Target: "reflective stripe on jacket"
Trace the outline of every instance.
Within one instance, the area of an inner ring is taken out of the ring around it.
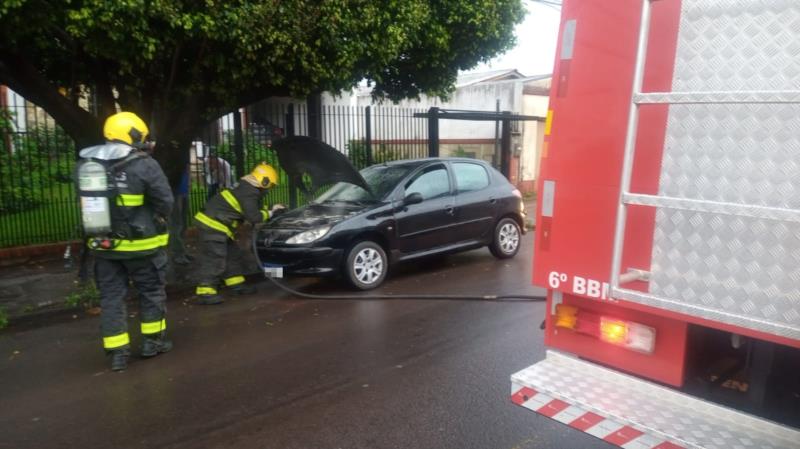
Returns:
[[[101,252],[122,252],[126,253],[143,252],[152,252],[157,249],[168,245],[169,234],[167,233],[147,238],[126,240],[128,239],[109,239],[110,244],[110,248],[94,247],[93,243],[97,239],[89,239],[87,244],[96,251]]]
[[[223,190],[208,201],[203,212],[198,213],[195,218],[202,226],[214,231],[223,233],[231,239],[235,238],[234,231],[243,220],[255,224],[268,220],[268,215],[261,210],[266,190],[257,188],[246,182],[238,183],[232,190]]]
[[[116,205],[124,207],[135,207],[144,205],[144,194],[119,194],[116,199]]]
[[[92,236],[88,241],[89,246],[99,257],[122,259],[134,258],[152,254],[168,244],[168,233],[166,227],[166,217],[170,216],[174,199],[167,179],[159,164],[149,156],[132,149],[126,157],[106,162],[110,164],[111,180],[116,189],[116,196],[113,200],[111,211],[112,231],[111,236]],[[97,245],[98,240],[102,240],[105,244]]]

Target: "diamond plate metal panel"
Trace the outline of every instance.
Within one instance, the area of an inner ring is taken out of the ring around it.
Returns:
[[[800,223],[687,210],[658,209],[651,272],[650,293],[633,300],[650,304],[646,297],[667,298],[660,307],[800,340]],[[800,104],[695,104],[670,106],[659,191],[660,196],[776,208],[800,210]],[[699,0],[683,2],[673,85],[673,92],[746,91],[797,91],[800,84],[800,2],[793,0]]]
[[[800,41],[797,34],[800,29],[800,6],[796,0],[692,0],[683,2],[673,86],[673,92],[742,91],[789,91],[798,90],[797,81],[800,74]]]
[[[742,92],[698,92],[688,93],[684,92],[662,93],[646,93],[634,95],[634,102],[638,104],[677,104],[730,103],[800,103],[800,91],[744,91]]]
[[[800,105],[672,105],[669,112],[659,194],[666,196],[794,209],[800,209],[800,116]]]
[[[657,296],[673,299],[677,303],[668,308],[678,311],[792,338],[800,338],[798,327],[800,320],[800,224],[688,211],[662,209],[657,212],[651,272],[651,292]]]
[[[547,359],[511,376],[511,383],[529,387],[566,402],[628,424],[647,433],[678,442],[688,447],[715,449],[793,448],[797,449],[800,438],[800,433],[792,429],[683,394],[671,389],[663,387],[548,350]]]
[[[800,209],[775,208],[762,206],[691,199],[637,194],[625,194],[622,199],[628,204],[662,207],[687,211],[706,212],[717,214],[723,214],[782,221],[800,222]]]

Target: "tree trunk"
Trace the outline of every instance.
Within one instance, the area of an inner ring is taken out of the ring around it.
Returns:
[[[179,185],[184,172],[190,161],[190,147],[192,140],[191,134],[185,134],[182,136],[174,136],[166,140],[161,140],[157,142],[154,157],[159,163],[167,176],[170,184],[175,189]]]
[[[102,143],[102,125],[100,121],[59,93],[56,87],[51,84],[36,68],[30,61],[16,54],[3,51],[0,55],[0,82],[5,84],[28,100],[41,107],[52,116],[55,120],[75,141],[77,149]]]
[[[190,161],[191,144],[199,127],[203,122],[199,110],[184,110],[180,111],[170,110],[162,110],[155,113],[156,120],[151,131],[157,143],[154,156],[161,165],[173,188],[177,187]]]

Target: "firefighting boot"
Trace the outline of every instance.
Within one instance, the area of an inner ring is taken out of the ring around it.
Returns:
[[[126,348],[124,349],[116,349],[108,352],[111,358],[111,370],[119,372],[127,369],[128,361],[130,354],[130,350]]]
[[[230,292],[236,295],[251,295],[257,293],[258,289],[254,286],[245,284],[239,284],[230,288]]]
[[[165,338],[164,333],[161,334],[144,336],[141,349],[141,355],[143,358],[147,358],[155,356],[159,354],[168,352],[172,349],[173,345],[171,341]]]
[[[219,304],[224,302],[224,298],[218,294],[205,294],[201,295],[196,295],[197,298],[196,303],[200,305],[212,305]]]

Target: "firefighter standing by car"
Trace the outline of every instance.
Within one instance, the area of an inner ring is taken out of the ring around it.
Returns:
[[[140,310],[140,326],[142,335],[141,356],[147,358],[169,351],[173,344],[166,338],[165,273],[167,258],[164,248],[168,242],[167,221],[173,205],[173,195],[165,175],[158,163],[144,151],[149,130],[141,118],[131,112],[121,112],[108,117],[103,128],[106,144],[81,149],[78,170],[79,191],[84,230],[88,238],[87,244],[95,256],[95,281],[100,293],[102,310],[101,327],[104,348],[111,357],[111,369],[115,371],[125,370],[130,356],[130,339],[127,326],[126,298],[130,280],[139,294]]]
[[[219,304],[224,301],[218,289],[222,283],[235,294],[250,294],[256,291],[254,287],[245,285],[242,267],[243,255],[236,242],[235,231],[244,220],[256,225],[284,211],[284,206],[277,204],[270,210],[262,206],[264,197],[269,189],[278,184],[278,174],[274,168],[262,162],[249,174],[241,178],[241,182],[229,190],[223,190],[211,198],[207,203],[204,210],[196,215],[195,219],[199,224],[199,237],[200,255],[198,260],[201,280],[196,289],[197,303],[203,305]]]

